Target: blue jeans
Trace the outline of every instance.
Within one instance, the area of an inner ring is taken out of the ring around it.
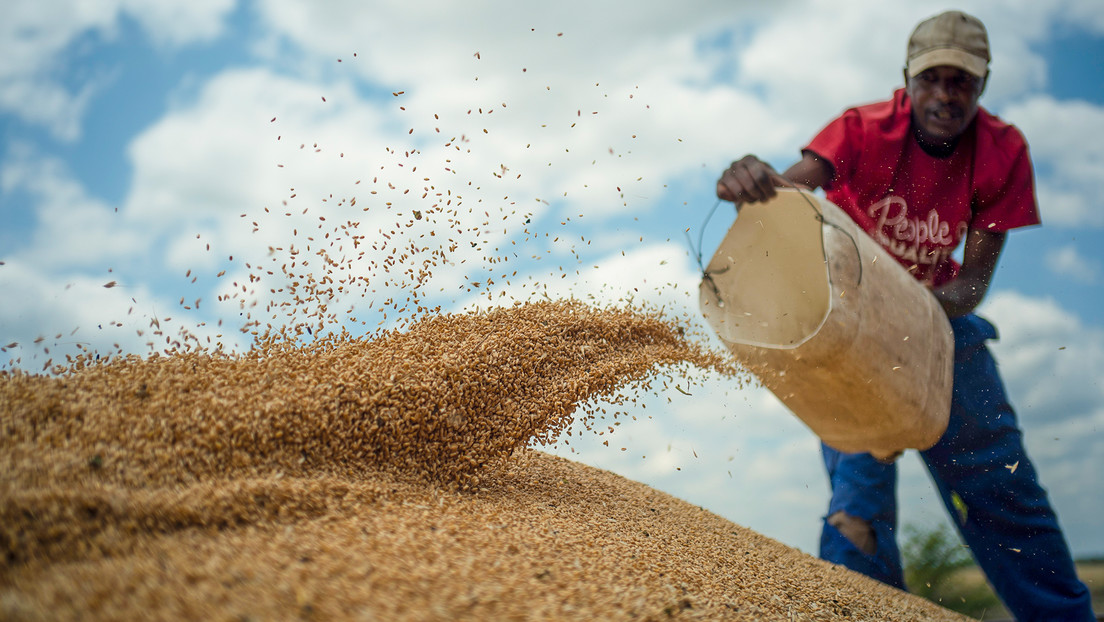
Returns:
[[[948,429],[936,445],[920,454],[961,536],[1010,612],[1019,620],[1094,620],[1089,592],[1076,576],[1072,558],[1044,489],[1039,485],[1034,467],[1025,453],[1020,430],[985,340],[997,338],[995,327],[976,315],[951,319],[955,340],[953,395]],[[823,445],[823,455],[832,488],[828,517],[839,511],[864,520],[873,528],[877,551],[871,556],[858,549],[836,528],[825,521],[820,544],[820,557],[905,590],[897,539],[896,464],[883,464],[867,454],[846,454]]]

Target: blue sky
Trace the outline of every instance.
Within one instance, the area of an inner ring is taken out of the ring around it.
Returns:
[[[696,318],[697,266],[686,250],[685,230],[696,235],[714,201],[713,181],[729,162],[750,151],[784,168],[813,133],[847,106],[888,97],[900,83],[905,41],[916,21],[950,6],[937,3],[855,1],[635,3],[629,13],[611,3],[573,2],[530,8],[526,3],[205,1],[102,2],[18,2],[0,26],[0,287],[0,327],[1,363],[35,371],[84,347],[146,353],[150,321],[167,317],[199,334],[241,348],[242,300],[264,309],[264,292],[238,293],[232,282],[248,275],[243,263],[270,261],[268,247],[300,242],[321,215],[340,213],[356,195],[361,233],[373,241],[397,224],[427,231],[409,215],[427,208],[420,194],[464,195],[463,235],[480,234],[478,246],[456,251],[432,275],[432,304],[459,311],[481,300],[464,285],[496,274],[495,249],[509,250],[511,277],[490,291],[498,302],[543,294],[662,305]],[[997,324],[1003,338],[993,346],[1038,466],[1076,555],[1104,555],[1104,492],[1095,473],[1104,472],[1104,288],[1104,213],[1098,206],[1097,182],[1104,174],[1104,6],[1095,0],[1012,4],[995,1],[962,3],[988,25],[995,60],[982,104],[1022,129],[1032,149],[1044,226],[1011,234],[983,313]],[[811,553],[828,495],[814,437],[767,393],[708,376],[692,395],[647,397],[649,415],[618,427],[625,453],[585,437],[555,451],[663,489]],[[946,519],[914,455],[901,459],[902,522],[932,525]],[[379,277],[366,298],[344,301],[374,329],[381,300],[399,291],[365,261],[356,268]],[[731,211],[720,209],[704,235],[707,255],[732,220]]]

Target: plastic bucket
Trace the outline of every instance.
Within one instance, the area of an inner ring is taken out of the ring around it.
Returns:
[[[884,459],[908,448],[927,449],[937,442],[947,427],[952,389],[953,336],[949,321],[934,296],[833,203],[806,192],[782,189],[770,203],[745,205],[705,270],[699,293],[702,314],[736,358],[827,444],[843,452],[867,452]]]

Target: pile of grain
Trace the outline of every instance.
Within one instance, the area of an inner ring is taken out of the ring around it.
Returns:
[[[656,317],[589,308],[577,303],[541,303],[474,314],[431,316],[405,331],[363,340],[342,333],[302,346],[270,339],[242,356],[198,352],[77,364],[57,378],[5,371],[0,382],[0,619],[668,619],[938,620],[958,618],[927,603],[802,554],[640,484],[525,448],[554,439],[593,397],[616,397],[632,381],[648,382],[658,367],[683,361],[732,373],[725,361],[688,343],[676,328]]]

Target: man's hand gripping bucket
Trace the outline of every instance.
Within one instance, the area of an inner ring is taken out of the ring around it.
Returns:
[[[845,452],[867,452],[886,460],[907,448],[927,449],[937,442],[947,427],[952,389],[953,337],[948,319],[933,295],[835,205],[807,192],[782,189],[770,203],[745,205],[707,267],[699,290],[702,313],[732,354],[828,445]]]

